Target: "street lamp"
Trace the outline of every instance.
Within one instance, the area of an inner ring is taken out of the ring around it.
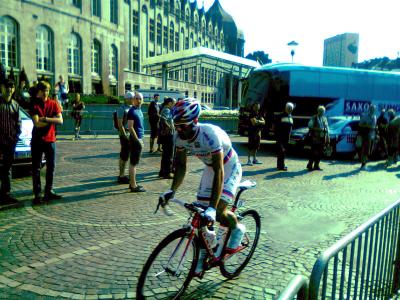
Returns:
[[[294,41],[289,42],[287,45],[291,48],[291,52],[290,52],[292,59],[292,63],[293,63],[295,52],[295,47],[299,45],[296,41],[292,40]]]

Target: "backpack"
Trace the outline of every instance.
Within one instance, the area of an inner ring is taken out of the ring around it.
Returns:
[[[119,130],[118,122],[118,118],[117,109],[112,113],[113,117],[113,124],[115,129]],[[127,115],[126,111],[124,111],[123,120],[122,119],[122,124],[125,125],[127,120]]]

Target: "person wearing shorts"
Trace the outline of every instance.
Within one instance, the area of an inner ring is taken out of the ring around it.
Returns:
[[[175,161],[175,173],[172,184],[170,189],[160,196],[164,201],[163,207],[167,214],[171,214],[169,207],[166,203],[173,197],[176,191],[183,181],[186,173],[187,153],[189,152],[201,160],[205,165],[197,194],[197,200],[208,208],[203,213],[207,219],[213,221],[218,220],[221,225],[218,232],[227,231],[227,227],[231,229],[231,237],[227,245],[228,251],[237,249],[240,245],[245,231],[244,225],[239,223],[234,213],[227,209],[228,205],[233,202],[236,192],[242,176],[242,170],[236,151],[233,149],[231,141],[226,132],[219,127],[211,124],[201,124],[197,122],[201,111],[201,107],[199,102],[193,99],[188,98],[177,102],[173,108],[172,113],[175,125],[176,133],[174,138],[176,150]],[[203,268],[203,262],[205,254],[205,249],[201,249],[198,264],[195,271],[196,275],[201,276]]]
[[[135,193],[140,192],[144,192],[146,191],[143,186],[137,185],[136,178],[136,167],[139,163],[143,147],[144,125],[143,119],[143,114],[141,110],[141,106],[143,101],[143,95],[140,93],[135,93],[134,98],[133,96],[132,106],[129,110],[127,116],[128,124],[128,128],[130,135],[129,139],[130,151],[130,164],[129,168],[130,182],[130,191]]]

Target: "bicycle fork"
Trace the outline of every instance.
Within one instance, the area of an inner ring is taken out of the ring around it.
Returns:
[[[184,250],[175,271],[170,268],[171,261],[174,259],[179,249],[180,249],[184,242],[185,237],[182,237],[178,244],[175,248],[173,252],[167,262],[166,266],[164,266],[164,270],[154,275],[157,277],[165,272],[174,276],[179,277],[180,275],[180,271],[187,254],[189,246],[191,243],[194,237],[195,233],[193,228],[192,228]]]

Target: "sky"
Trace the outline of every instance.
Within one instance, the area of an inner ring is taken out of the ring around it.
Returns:
[[[359,33],[359,44],[358,61],[360,62],[374,58],[386,56],[393,59],[399,56],[400,48],[400,24],[398,14],[400,7],[399,0],[268,0],[219,0],[222,6],[233,18],[237,26],[243,30],[245,38],[245,55],[254,51],[265,51],[273,62],[291,62],[290,47],[286,45],[293,40],[299,44],[295,49],[294,62],[308,65],[321,66],[323,59],[323,45],[325,39],[344,33]],[[203,4],[206,10],[213,4],[214,0],[197,0],[200,8]]]

